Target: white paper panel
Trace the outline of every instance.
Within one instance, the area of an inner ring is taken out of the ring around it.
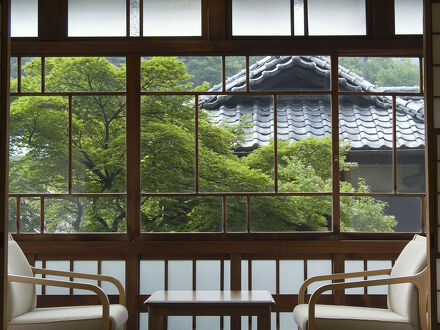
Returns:
[[[38,0],[11,0],[11,37],[38,37]]]
[[[368,260],[367,263],[367,271],[374,270],[388,269],[392,267],[392,262],[389,260]],[[387,294],[388,292],[388,286],[384,285],[385,286],[376,286],[367,288],[367,293],[370,294]],[[380,279],[389,278],[388,274],[383,276],[371,276],[366,279]]]
[[[68,35],[71,37],[95,37],[126,36],[126,0],[70,0],[68,3]]]
[[[248,282],[248,260],[242,260],[241,263],[241,289],[243,290],[247,290],[249,289]]]
[[[280,313],[280,330],[296,330],[299,328],[298,327],[294,320],[292,312],[284,312]]]
[[[220,290],[220,283],[221,279],[220,270],[220,260],[196,260],[196,290]]]
[[[273,294],[277,293],[276,292],[276,260],[252,260],[252,290],[265,290],[269,291]]]
[[[204,330],[202,329],[211,330],[220,330],[220,317],[218,316],[200,316],[196,317],[196,329],[197,329]]]
[[[345,267],[345,271],[346,273],[359,272],[364,271],[364,264],[363,260],[345,260],[344,267]],[[349,289],[345,289],[345,294],[363,294],[364,292],[364,288],[353,288]],[[362,280],[365,278],[362,277],[360,278],[348,278],[344,281],[349,282],[350,282]]]
[[[165,261],[161,260],[140,260],[140,294],[151,294],[159,290],[164,290],[165,286]]]
[[[290,0],[273,0],[269,1],[265,0],[232,0],[232,23],[233,35],[238,36],[270,36],[291,35],[291,21],[290,17],[291,11],[290,4]]]
[[[37,295],[41,295],[42,291],[42,289],[41,285],[36,285],[36,293]],[[35,267],[38,268],[42,268],[42,262],[41,260],[37,260],[36,262],[35,260]],[[42,275],[40,274],[36,274],[35,277],[40,278],[42,278]]]
[[[193,290],[192,283],[192,261],[182,260],[176,261],[168,261],[168,290]]]
[[[279,260],[280,292],[282,294],[297,294],[301,286],[304,281],[304,260]]]
[[[308,260],[307,263],[307,278],[308,278],[321,275],[328,275],[332,273],[332,264],[331,260]],[[307,293],[313,293],[316,289],[324,284],[327,284],[332,282],[330,281],[322,281],[320,282],[316,282],[309,285],[307,289]],[[332,292],[328,291],[327,291],[323,294],[328,294]]]
[[[168,330],[192,330],[192,317],[190,316],[169,316],[168,319]]]
[[[93,260],[75,260],[74,263],[73,268],[74,272],[93,274],[97,274],[98,272],[98,262]],[[87,295],[94,294],[90,291],[74,289],[73,294],[76,295]],[[94,280],[83,279],[74,279],[75,282],[79,282],[91,284],[95,285],[99,284]]]
[[[67,261],[58,260],[54,261],[46,261],[46,268],[49,269],[61,271],[70,271],[70,261]],[[46,287],[45,291],[46,295],[68,295],[69,293],[69,289],[67,288],[58,287],[50,286],[46,286]],[[70,278],[55,276],[51,276],[49,275],[45,278],[50,279],[68,281],[69,279]]]
[[[395,4],[395,34],[423,34],[423,0],[394,0]]]
[[[331,1],[325,0],[308,0],[308,11],[309,33],[311,35],[366,35],[366,15],[365,0],[335,0]]]
[[[230,262],[229,260],[225,260],[224,263],[224,290],[230,290],[230,279],[231,275],[230,270]]]
[[[143,0],[143,21],[144,27],[143,32],[144,36],[202,36],[201,25],[201,0],[187,0],[183,1],[169,0]]]
[[[148,313],[140,313],[139,322],[139,330],[148,330]]]
[[[102,275],[106,275],[114,277],[119,280],[125,289],[125,261],[121,260],[105,260],[101,262],[101,271]],[[102,282],[102,287],[103,291],[107,294],[118,294],[118,290],[113,284],[106,282]]]

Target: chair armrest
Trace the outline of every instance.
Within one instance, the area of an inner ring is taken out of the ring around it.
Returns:
[[[383,270],[364,271],[360,272],[344,273],[339,273],[312,277],[304,281],[299,291],[298,298],[298,304],[303,304],[305,301],[305,293],[308,286],[312,283],[322,281],[331,280],[335,280],[349,278],[365,277],[370,276],[384,275],[388,275],[391,273],[391,269],[381,269]]]
[[[124,305],[125,307],[126,301],[125,292],[123,287],[121,283],[117,279],[110,276],[101,275],[97,274],[91,274],[71,272],[52,270],[48,269],[31,267],[34,274],[38,274],[51,275],[67,277],[76,278],[90,279],[95,280],[109,282],[115,285],[118,290],[119,294],[119,304]]]
[[[8,282],[15,282],[31,284],[37,284],[51,286],[61,287],[86,290],[94,292],[100,298],[102,306],[102,330],[108,330],[110,318],[109,317],[109,301],[107,295],[97,286],[91,284],[66,281],[55,280],[25,276],[15,275],[8,275]]]
[[[417,274],[409,276],[395,277],[385,279],[367,280],[326,284],[316,289],[310,298],[308,309],[308,330],[315,330],[315,307],[317,300],[322,293],[329,290],[335,290],[333,291],[341,290],[349,288],[364,287],[384,285],[394,284],[409,283],[414,284],[420,292],[421,289],[426,288],[425,277],[427,273],[426,267],[423,271]]]

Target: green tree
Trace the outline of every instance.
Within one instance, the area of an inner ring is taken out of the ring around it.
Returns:
[[[112,198],[104,196],[65,198],[46,198],[45,212],[46,230],[54,232],[79,231],[125,231],[125,199],[116,194],[125,192],[125,127],[125,96],[105,93],[125,91],[125,65],[115,65],[103,58],[50,58],[46,64],[46,90],[54,92],[74,92],[72,103],[72,191],[77,193],[114,194]],[[11,104],[11,143],[10,176],[11,192],[68,193],[68,126],[69,98],[56,96],[16,97]],[[144,193],[187,193],[195,191],[195,97],[178,94],[143,96],[141,100],[141,186]],[[250,124],[247,117],[237,125],[212,125],[208,113],[199,108],[198,128],[199,188],[201,192],[270,192],[274,190],[273,155],[273,144],[260,147],[246,157],[238,157],[233,151],[244,141],[245,127]],[[203,232],[222,231],[222,211],[221,196],[167,196],[159,195],[141,199],[141,223],[143,231],[192,231]],[[331,192],[331,138],[310,138],[299,142],[278,141],[279,175],[279,190],[285,192]],[[269,231],[328,230],[332,205],[330,196],[277,197],[257,196],[251,199],[252,231]],[[200,79],[198,87],[192,81],[185,64],[173,57],[156,57],[141,60],[141,90],[152,91],[180,91],[205,89],[210,85]],[[385,215],[385,204],[368,197],[343,199],[342,227],[346,230],[370,230],[391,231],[396,224],[394,217]],[[228,231],[242,231],[246,229],[246,212],[245,199],[239,196],[227,198]],[[23,82],[29,89],[38,88],[41,82],[38,61],[25,64]],[[29,201],[29,231],[38,227],[38,201]],[[350,146],[341,144],[340,159],[343,171],[348,171],[355,165],[344,161]],[[341,190],[354,192],[355,188],[345,182]],[[358,191],[368,191],[366,184],[359,184]],[[95,92],[94,97],[80,92]]]
[[[418,62],[414,63],[411,59],[407,58],[370,57],[366,58],[350,57],[342,57],[339,64],[351,70],[373,84],[380,86],[418,86],[420,82],[419,69]]]

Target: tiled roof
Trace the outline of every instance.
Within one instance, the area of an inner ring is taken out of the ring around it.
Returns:
[[[339,122],[341,138],[349,140],[354,149],[392,149],[392,101],[390,97],[378,96],[342,96],[340,100]],[[202,98],[200,106],[210,113],[213,123],[222,123],[236,124],[243,119],[252,123],[246,129],[248,133],[244,148],[266,145],[273,139],[273,113],[272,96],[215,95]],[[278,139],[300,141],[310,136],[331,136],[330,100],[327,95],[293,96],[282,95],[278,98],[277,117]],[[330,75],[330,64],[328,58],[317,56],[290,56],[286,57],[267,57],[250,66],[250,90],[266,90],[269,80],[286,79],[293,70],[305,70],[300,77],[304,79],[317,79],[326,84]],[[419,97],[396,97],[397,115],[396,119],[397,131],[397,148],[424,148],[424,100]],[[395,92],[409,93],[417,91],[415,87],[377,87],[349,70],[340,66],[339,71],[340,90],[350,91]],[[227,91],[245,91],[246,73],[242,71],[226,80]],[[282,82],[285,89],[295,90],[294,82],[290,84]],[[209,91],[221,91],[221,85],[216,85]]]

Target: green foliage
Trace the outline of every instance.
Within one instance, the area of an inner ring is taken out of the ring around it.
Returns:
[[[388,58],[384,57],[378,58],[368,58],[346,57],[341,59],[339,64],[351,70],[357,74],[363,77],[368,81],[379,86],[418,86],[420,82],[419,67],[417,63],[412,62],[412,60],[408,58]]]
[[[45,210],[46,228],[47,232],[108,232],[125,231],[125,198],[116,196],[125,194],[126,160],[125,135],[125,96],[96,95],[72,96],[72,191],[79,193],[116,193],[115,197],[47,198]],[[68,188],[68,98],[51,96],[13,98],[11,105],[11,143],[10,176],[11,192],[66,193]],[[195,191],[196,151],[194,97],[186,95],[157,95],[141,97],[141,188],[144,193],[190,193]],[[238,157],[233,151],[245,142],[246,130],[252,125],[247,117],[236,125],[213,125],[207,112],[200,109],[198,121],[199,188],[201,192],[274,192],[273,142],[256,150],[244,157]],[[218,232],[222,230],[222,198],[217,196],[162,196],[143,198],[141,202],[141,225],[144,232]],[[278,186],[280,192],[331,192],[331,138],[309,138],[298,142],[278,141]],[[332,210],[332,196],[287,196],[279,197],[257,196],[251,198],[252,231],[328,231]],[[46,61],[46,90],[60,92],[112,92],[125,90],[125,65],[120,60],[112,63],[104,58],[51,58]],[[195,80],[187,71],[195,72],[193,60],[183,63],[174,57],[155,57],[141,61],[141,84],[144,91],[175,91],[202,90],[208,87],[207,79]],[[341,198],[342,228],[348,231],[391,231],[396,223],[394,217],[385,215],[386,204],[368,197],[354,198]],[[227,198],[228,231],[244,231],[246,222],[246,207],[243,196]],[[29,232],[39,228],[39,200],[30,200],[22,205]],[[26,64],[23,85],[30,89],[38,89],[42,79],[37,60]],[[348,171],[356,165],[344,161],[350,147],[341,143],[339,152],[341,171]],[[354,192],[355,188],[343,181],[341,191]],[[357,192],[368,191],[368,187],[361,181]]]

